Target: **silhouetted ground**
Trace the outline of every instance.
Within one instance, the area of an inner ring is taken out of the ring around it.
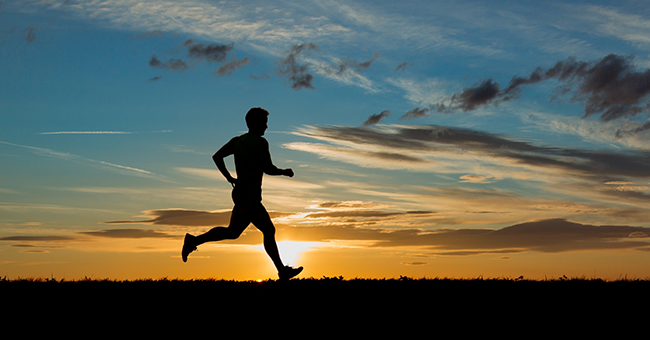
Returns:
[[[612,327],[621,327],[615,335],[621,336],[637,322],[646,323],[650,284],[649,280],[627,280],[607,281],[596,279],[565,279],[540,281],[517,279],[415,279],[404,277],[397,279],[346,279],[336,277],[316,279],[312,278],[281,281],[246,282],[209,279],[203,280],[138,280],[132,281],[94,280],[60,281],[48,279],[0,280],[0,291],[6,301],[17,301],[6,305],[4,311],[11,311],[7,324],[20,321],[21,317],[59,325],[94,325],[107,332],[130,328],[129,334],[165,334],[178,327],[192,327],[192,337],[201,335],[223,336],[222,330],[235,328],[249,335],[269,327],[270,335],[279,331],[275,327],[306,327],[301,331],[330,336],[353,334],[359,336],[395,334],[399,332],[427,331],[437,334],[441,329],[454,330],[458,334],[515,334],[515,328],[527,335],[560,332],[565,336],[582,336],[591,331],[599,334]]]

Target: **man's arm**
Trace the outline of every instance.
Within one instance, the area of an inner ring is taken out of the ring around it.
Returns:
[[[289,177],[293,177],[294,173],[291,168],[285,169],[280,169],[274,165],[271,159],[268,142],[264,139],[266,150],[265,160],[266,164],[264,168],[264,173],[275,176],[281,175]]]
[[[214,161],[217,167],[222,174],[233,187],[235,186],[237,179],[231,176],[230,172],[227,169],[224,160],[224,158],[232,154],[230,151],[230,147],[228,142],[227,144],[221,147],[212,157],[213,161]]]
[[[292,169],[290,168],[284,169],[280,169],[276,167],[277,166],[271,164],[271,166],[267,168],[265,172],[266,174],[271,175],[281,175],[289,177],[293,177],[294,173]]]

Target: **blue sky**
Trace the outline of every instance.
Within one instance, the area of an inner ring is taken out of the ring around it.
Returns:
[[[279,237],[309,246],[303,258],[307,275],[396,276],[519,275],[523,267],[529,276],[588,274],[601,265],[603,275],[648,275],[645,268],[602,259],[625,258],[624,263],[646,263],[650,184],[648,99],[650,56],[650,11],[642,1],[603,2],[437,1],[0,1],[0,195],[0,275],[36,276],[62,272],[83,277],[89,269],[74,259],[77,253],[97,260],[88,264],[97,275],[194,277],[207,275],[240,278],[252,278],[256,272],[222,271],[213,264],[236,245],[239,253],[261,243],[251,226],[249,236],[226,246],[214,244],[195,265],[178,261],[179,243],[184,232],[198,232],[225,221],[221,213],[231,208],[228,185],[215,168],[210,156],[233,136],[246,132],[243,116],[250,107],[260,106],[270,110],[268,138],[275,165],[294,168],[294,179],[264,177],[264,204],[275,213]],[[471,230],[513,232],[516,242],[492,242],[490,237],[476,236],[476,242],[462,243],[460,234]],[[112,255],[127,257],[132,271],[108,270]],[[581,226],[577,240],[562,231]],[[613,225],[621,228],[607,235],[602,228]],[[529,243],[531,238],[550,240],[542,245]],[[348,265],[330,265],[346,255]],[[445,242],[430,235],[449,232]]]

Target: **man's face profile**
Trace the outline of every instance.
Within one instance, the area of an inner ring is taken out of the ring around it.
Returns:
[[[267,123],[269,118],[265,117],[261,117],[250,123],[252,123],[249,127],[250,132],[251,132],[257,135],[262,136],[264,135],[265,131],[268,127]]]

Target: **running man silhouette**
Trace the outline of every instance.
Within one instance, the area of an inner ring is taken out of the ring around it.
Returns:
[[[261,190],[263,174],[273,175],[294,176],[292,169],[279,169],[272,163],[267,140],[261,136],[266,132],[269,112],[263,108],[255,107],[248,111],[245,118],[248,129],[248,133],[233,138],[216,152],[212,157],[217,167],[229,183],[233,186],[232,195],[234,206],[228,227],[215,227],[203,234],[196,236],[186,233],[181,254],[185,263],[189,254],[197,249],[196,247],[204,243],[238,238],[251,222],[263,233],[263,241],[265,250],[278,271],[278,275],[281,280],[286,280],[296,276],[302,271],[302,267],[295,268],[283,265],[279,253],[275,237],[275,228],[262,202]],[[234,155],[237,178],[233,178],[225,166],[224,157]]]

